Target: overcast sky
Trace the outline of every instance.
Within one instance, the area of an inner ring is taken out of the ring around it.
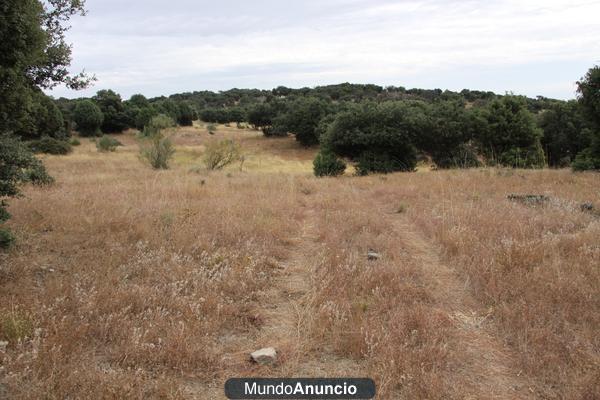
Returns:
[[[400,1],[376,0],[210,0],[87,0],[88,16],[74,18],[68,38],[73,45],[73,72],[83,69],[97,75],[98,81],[91,89],[79,93],[57,87],[51,94],[55,96],[77,97],[91,95],[100,89],[111,88],[126,98],[135,93],[156,96],[196,90],[224,90],[236,87],[269,89],[281,85],[292,87],[312,86],[345,82],[457,90],[464,88],[568,99],[574,97],[574,84],[592,65],[600,63],[600,0],[481,0],[422,0]]]

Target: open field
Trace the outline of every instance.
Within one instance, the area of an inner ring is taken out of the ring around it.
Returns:
[[[224,380],[237,376],[369,376],[376,380],[380,399],[600,399],[600,215],[579,210],[585,201],[600,206],[600,174],[552,170],[477,169],[318,179],[311,175],[314,150],[300,148],[292,138],[267,139],[257,132],[221,126],[213,137],[201,126],[172,131],[177,150],[171,170],[156,172],[138,160],[138,145],[132,132],[118,137],[125,145],[115,153],[101,154],[87,138],[69,156],[44,158],[57,183],[46,188],[26,187],[22,198],[11,200],[9,225],[18,237],[17,246],[0,255],[0,339],[9,343],[0,352],[0,398],[115,398],[221,399]],[[203,172],[200,160],[206,141],[227,138],[239,140],[247,156],[242,169],[237,166],[218,172]],[[250,363],[248,353],[268,345],[278,349],[278,362],[270,367]],[[512,194],[546,194],[550,201],[539,205],[523,204],[506,199]],[[369,248],[380,254],[379,260],[367,260]]]

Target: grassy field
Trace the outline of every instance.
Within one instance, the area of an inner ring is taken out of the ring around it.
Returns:
[[[26,187],[22,198],[10,200],[11,226],[18,239],[16,246],[0,257],[0,369],[0,398],[31,399],[108,398],[222,399],[224,380],[237,376],[369,376],[376,380],[380,399],[600,399],[600,214],[580,210],[581,203],[600,205],[600,175],[559,170],[532,171],[493,169],[407,173],[379,176],[318,179],[311,175],[314,149],[301,149],[292,138],[267,139],[255,131],[222,126],[211,136],[202,125],[171,131],[177,151],[171,170],[156,172],[140,161],[134,133],[118,136],[124,145],[114,153],[100,154],[87,138],[70,156],[44,158],[57,184],[44,188]],[[216,173],[202,170],[201,156],[206,142],[233,137],[243,148],[246,162]],[[278,349],[277,363],[266,367],[251,363],[248,353],[268,345]],[[508,201],[507,195],[530,193],[549,196],[542,205]],[[367,260],[369,248],[381,254],[378,260]]]

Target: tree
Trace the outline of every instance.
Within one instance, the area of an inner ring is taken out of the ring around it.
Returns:
[[[537,127],[535,119],[532,113],[528,111],[526,100],[522,97],[509,95],[492,101],[487,108],[483,110],[481,115],[487,124],[479,132],[478,137],[482,150],[489,160],[506,166],[526,168],[539,168],[544,166],[545,159],[541,143],[542,131]]]
[[[0,95],[0,132],[22,132],[33,109],[33,99],[39,90],[53,87],[60,83],[64,83],[69,87],[75,89],[87,86],[93,79],[82,74],[72,75],[67,71],[71,60],[71,48],[65,41],[65,33],[69,27],[65,23],[71,16],[84,13],[84,0],[48,0],[43,2],[36,0],[4,0],[0,6],[2,21],[0,25]]]
[[[125,109],[120,95],[111,90],[100,90],[92,99],[99,108],[103,115],[103,121],[101,127],[101,131],[104,133],[120,133],[129,127],[127,114],[125,113]]]
[[[466,109],[462,101],[451,100],[453,101],[438,101],[427,107],[425,123],[427,127],[417,136],[417,144],[420,150],[424,151],[430,155],[438,168],[473,167],[480,165],[471,143],[476,134],[485,126],[485,122],[476,116],[478,115]]]
[[[47,104],[45,97],[40,97],[41,89],[51,88],[61,83],[73,89],[83,88],[93,80],[83,74],[71,75],[68,70],[71,59],[71,48],[65,41],[65,33],[69,28],[66,23],[72,15],[84,13],[84,0],[3,0],[0,4],[0,198],[0,222],[4,222],[9,216],[4,198],[18,195],[18,184],[27,181],[49,183],[51,180],[45,172],[43,165],[23,143],[7,133],[29,133],[36,136],[30,129],[32,119],[35,119],[34,129],[41,129],[51,133],[56,127],[55,122],[60,122],[55,109]],[[11,235],[2,229],[1,238],[4,246],[10,244]]]
[[[590,145],[577,156],[573,165],[574,170],[600,170],[600,66],[595,66],[590,68],[584,77],[577,83],[578,87],[577,91],[578,99],[591,126],[591,134]]]
[[[567,102],[558,102],[550,105],[548,109],[543,111],[539,118],[539,124],[543,131],[542,145],[546,153],[547,160],[549,165],[555,167],[567,167],[581,151],[589,146],[591,141],[591,131],[588,127],[584,119],[582,108],[577,101],[571,101]]]
[[[289,111],[285,114],[285,126],[289,132],[295,134],[296,140],[305,146],[311,146],[319,143],[319,136],[317,132],[317,128],[321,119],[331,111],[327,102],[316,98],[302,98],[297,100],[289,107]]]
[[[340,112],[331,124],[322,139],[322,146],[330,150],[337,155],[350,158],[358,163],[359,172],[364,174],[374,172],[413,171],[416,165],[417,158],[416,137],[426,128],[425,104],[420,102],[389,102],[380,104],[368,102],[361,105],[351,106],[348,110]]]
[[[177,120],[177,123],[181,126],[192,126],[194,118],[194,111],[190,105],[184,102],[180,102],[178,105],[179,109]]]
[[[78,102],[74,110],[73,119],[77,126],[77,129],[82,136],[100,136],[101,132],[100,128],[104,118],[100,108],[93,102],[89,100],[83,100]]]
[[[249,110],[247,115],[248,121],[254,128],[262,130],[265,135],[268,136],[268,128],[272,125],[274,116],[271,107],[266,104],[257,104]]]

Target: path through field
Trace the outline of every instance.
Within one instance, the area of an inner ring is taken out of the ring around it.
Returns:
[[[527,384],[514,367],[516,363],[513,354],[492,333],[487,320],[487,314],[469,293],[464,282],[453,269],[441,262],[438,254],[439,250],[416,230],[405,217],[395,223],[394,229],[409,253],[421,267],[427,280],[428,290],[435,300],[436,308],[449,316],[454,322],[458,339],[457,346],[459,358],[453,360],[454,366],[450,374],[446,378],[450,386],[461,386],[466,398],[489,399],[511,399],[526,398],[529,394]]]

